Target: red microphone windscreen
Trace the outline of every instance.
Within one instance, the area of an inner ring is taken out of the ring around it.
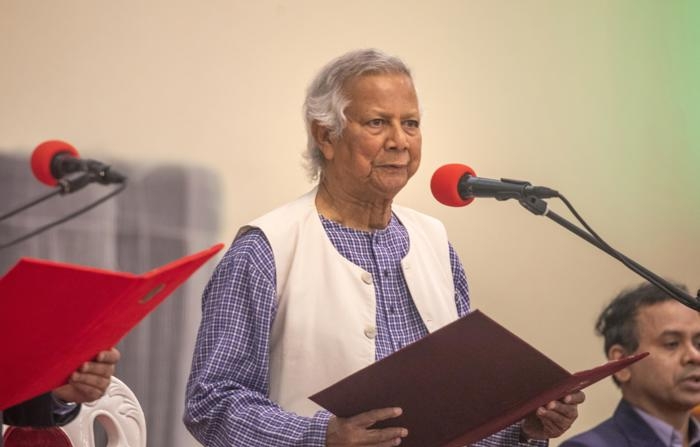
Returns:
[[[31,158],[31,168],[34,175],[39,181],[50,186],[57,186],[57,180],[51,172],[51,164],[55,156],[61,153],[66,153],[77,158],[79,157],[77,150],[71,144],[58,140],[49,140],[38,145],[33,152]]]
[[[431,179],[431,190],[434,197],[441,203],[448,206],[458,207],[465,206],[472,202],[474,198],[463,199],[459,194],[458,189],[459,180],[465,175],[476,176],[475,171],[469,166],[462,164],[453,163],[444,165],[435,171]]]

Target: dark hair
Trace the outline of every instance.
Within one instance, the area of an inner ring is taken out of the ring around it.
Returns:
[[[634,288],[624,290],[613,299],[602,312],[598,318],[595,326],[597,334],[604,337],[604,348],[606,355],[612,346],[618,344],[622,346],[628,354],[638,349],[639,343],[636,321],[639,308],[674,299],[656,286],[647,282],[641,284]],[[682,290],[687,291],[687,286],[678,283],[670,282]]]

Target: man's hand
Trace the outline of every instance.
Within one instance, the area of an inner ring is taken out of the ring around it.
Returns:
[[[79,369],[72,374],[67,384],[53,390],[54,396],[66,402],[84,403],[98,399],[103,395],[110,383],[111,377],[114,373],[116,364],[120,358],[120,353],[115,347],[110,350],[101,352],[96,356],[94,360],[84,363]]]
[[[407,429],[399,427],[393,427],[378,429],[369,428],[377,422],[401,416],[402,412],[401,408],[386,408],[369,411],[347,418],[339,418],[334,416],[330,419],[327,430],[326,447],[364,446],[373,447],[388,447],[400,445],[402,438],[408,435]]]
[[[563,397],[563,399],[549,402],[546,406],[539,408],[524,419],[522,426],[523,434],[529,438],[541,440],[555,438],[562,435],[565,431],[569,429],[578,416],[577,405],[585,401],[585,395],[581,390]]]

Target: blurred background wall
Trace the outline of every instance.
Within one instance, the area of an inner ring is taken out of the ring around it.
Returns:
[[[700,287],[700,188],[696,182],[700,153],[700,5],[693,1],[616,0],[564,1],[447,0],[430,2],[407,0],[366,1],[200,0],[0,0],[0,152],[29,155],[38,142],[61,138],[74,144],[85,158],[121,159],[137,165],[176,164],[208,170],[220,186],[218,236],[201,243],[230,242],[240,224],[310,189],[300,165],[306,138],[300,111],[306,85],[317,70],[330,59],[355,47],[377,47],[403,58],[413,69],[423,112],[423,166],[396,201],[442,218],[471,278],[474,307],[483,310],[572,372],[603,363],[602,342],[592,334],[594,321],[605,302],[617,292],[640,281],[637,275],[545,218],[530,215],[516,203],[478,200],[467,208],[447,209],[433,200],[428,185],[432,172],[447,161],[471,164],[480,176],[525,179],[560,190],[611,245],[659,274],[687,283],[693,291]],[[588,389],[588,400],[569,435],[586,429],[610,415],[620,395],[609,380]],[[554,210],[568,217],[563,207],[551,201]],[[196,323],[184,331],[194,339]],[[199,306],[199,292],[187,297]]]

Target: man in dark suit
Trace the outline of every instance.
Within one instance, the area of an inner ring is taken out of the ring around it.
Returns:
[[[604,337],[606,355],[612,360],[640,352],[650,352],[648,357],[627,367],[613,376],[622,393],[622,398],[612,417],[592,429],[564,442],[561,447],[700,447],[700,423],[692,415],[692,409],[700,403],[700,313],[672,299],[655,286],[645,283],[632,290],[622,292],[602,312],[596,324],[596,331]]]

